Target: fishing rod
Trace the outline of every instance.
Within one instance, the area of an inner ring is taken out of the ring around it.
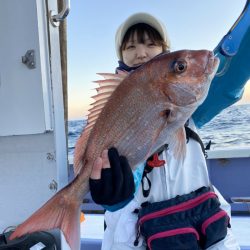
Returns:
[[[222,39],[215,49],[215,55],[221,54],[224,58],[224,63],[223,68],[215,75],[219,77],[225,74],[229,67],[232,59],[237,53],[241,44],[241,42],[243,38],[248,30],[250,26],[250,0],[247,0],[247,1],[244,8],[242,12],[236,21],[225,36]]]

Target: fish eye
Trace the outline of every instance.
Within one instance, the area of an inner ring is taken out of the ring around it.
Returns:
[[[166,111],[165,109],[165,115],[167,119],[170,115],[171,113],[171,110],[167,109]]]
[[[177,73],[182,73],[186,70],[187,66],[187,65],[186,61],[182,60],[178,60],[180,61],[176,61],[174,64],[174,71]]]

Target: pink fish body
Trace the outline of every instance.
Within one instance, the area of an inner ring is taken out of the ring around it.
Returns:
[[[79,234],[80,206],[84,197],[89,190],[88,183],[94,160],[101,155],[103,150],[112,147],[116,147],[121,155],[126,156],[131,167],[135,168],[137,164],[144,161],[165,143],[173,150],[176,158],[181,161],[185,158],[186,142],[184,124],[194,111],[206,97],[210,84],[218,68],[219,60],[209,51],[203,50],[197,51],[183,50],[166,54],[162,54],[149,61],[136,70],[129,74],[122,72],[118,74],[100,74],[106,79],[97,81],[100,86],[97,90],[98,94],[94,97],[95,101],[88,117],[88,123],[77,143],[75,148],[74,165],[76,176],[74,181],[61,190],[17,228],[11,236],[11,240],[30,232],[60,228],[63,232],[72,250],[77,250],[80,246]]]

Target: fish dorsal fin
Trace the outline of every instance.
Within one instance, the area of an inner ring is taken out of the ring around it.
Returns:
[[[103,108],[114,91],[119,84],[125,79],[128,74],[127,72],[123,71],[118,71],[118,73],[117,74],[107,73],[97,73],[105,79],[95,81],[93,81],[99,85],[100,86],[96,88],[97,93],[96,95],[92,97],[95,101],[92,105],[92,106],[89,110],[87,125],[85,128],[86,131],[89,131],[94,126],[95,122],[97,119]]]
[[[96,90],[97,90],[97,94],[92,97],[95,101],[91,105],[92,107],[87,111],[89,111],[87,123],[82,134],[78,139],[75,146],[74,161],[74,172],[76,176],[83,166],[83,160],[89,136],[90,136],[92,129],[97,119],[107,102],[109,98],[118,85],[127,77],[128,73],[123,71],[117,71],[118,74],[106,73],[100,73],[99,75],[105,79],[101,80],[95,81],[99,86]]]

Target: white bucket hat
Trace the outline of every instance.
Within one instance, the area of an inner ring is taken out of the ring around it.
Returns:
[[[118,29],[116,33],[115,40],[116,51],[117,55],[120,60],[122,59],[122,56],[120,52],[120,48],[125,35],[128,29],[132,26],[139,23],[144,23],[149,25],[158,31],[161,36],[166,43],[168,48],[169,46],[170,48],[170,41],[165,27],[163,23],[162,22],[151,15],[147,13],[136,13],[127,18],[126,21],[121,24]]]

